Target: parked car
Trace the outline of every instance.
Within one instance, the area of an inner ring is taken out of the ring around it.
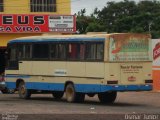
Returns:
[[[1,91],[5,89],[7,87],[5,85],[4,74],[1,74],[0,77],[0,89]]]

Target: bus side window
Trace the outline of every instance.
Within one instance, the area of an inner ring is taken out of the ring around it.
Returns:
[[[85,58],[85,44],[80,44],[80,60],[84,60]]]
[[[31,45],[29,44],[19,44],[18,47],[18,59],[21,60],[26,60],[30,59],[32,54],[31,53]]]
[[[33,58],[36,59],[40,60],[41,59],[49,59],[49,44],[44,43],[46,44],[39,43],[41,44],[33,44]]]
[[[9,53],[10,57],[10,61],[16,61],[17,59],[17,54],[16,50],[17,52],[16,47],[12,47],[10,50],[10,55]]]
[[[55,59],[56,57],[56,44],[51,44],[50,47],[50,57],[51,59]]]
[[[25,45],[23,44],[19,44],[18,47],[18,59],[20,60],[24,59],[25,55]]]
[[[104,47],[103,43],[90,43],[88,42],[86,46],[86,60],[103,60],[104,54]]]
[[[103,60],[104,54],[104,45],[102,43],[98,43],[100,44],[97,44],[97,51],[96,56],[97,54],[96,58],[99,60]]]
[[[58,58],[60,60],[66,60],[67,54],[67,45],[65,43],[62,43],[58,44],[58,55],[59,53]]]
[[[85,44],[79,43],[71,43],[69,44],[68,45],[68,59],[71,60],[80,60],[78,61],[83,60],[84,60],[85,56]]]
[[[79,60],[80,58],[80,44],[78,43],[71,43],[67,46],[69,46],[68,53],[68,59],[71,60]]]
[[[58,43],[54,43],[50,45],[50,56],[52,60],[66,60],[67,54],[66,56],[67,48],[67,47],[65,43],[60,43],[56,44]]]
[[[53,43],[54,44],[50,44],[50,58],[53,60],[57,60],[59,57],[59,44]]]
[[[86,46],[86,59],[89,60],[96,60],[96,44],[94,43],[87,43]]]
[[[25,48],[25,59],[30,59],[32,55],[32,49],[31,45],[28,44],[28,46],[26,43]]]

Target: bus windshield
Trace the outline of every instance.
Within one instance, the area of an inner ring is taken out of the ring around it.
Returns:
[[[112,61],[150,61],[152,60],[151,45],[151,40],[150,35],[134,34],[127,34],[123,35],[117,34],[113,34],[115,35],[111,35],[109,39],[110,39],[109,56],[109,60]]]

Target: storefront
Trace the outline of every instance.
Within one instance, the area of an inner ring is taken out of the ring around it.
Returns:
[[[153,39],[152,41],[153,55],[153,68],[152,66],[153,70],[153,79],[154,91],[160,91],[160,39]]]

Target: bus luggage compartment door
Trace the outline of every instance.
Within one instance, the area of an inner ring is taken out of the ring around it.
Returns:
[[[139,63],[123,63],[125,64],[120,64],[121,78],[121,84],[126,85],[131,85],[144,84],[144,80],[143,69],[143,64]]]

